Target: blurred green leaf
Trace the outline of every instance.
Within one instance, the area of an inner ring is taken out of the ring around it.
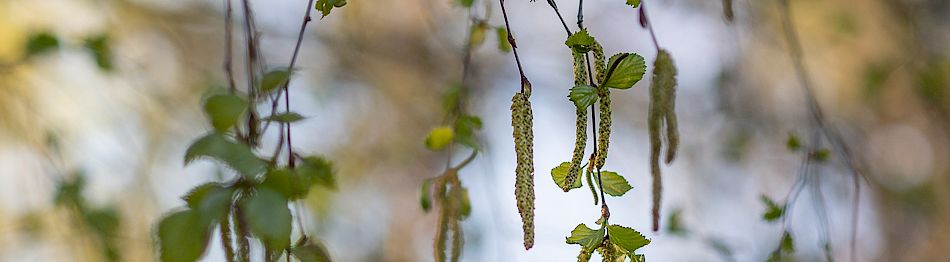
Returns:
[[[268,121],[272,121],[284,123],[291,123],[299,121],[305,119],[303,116],[295,112],[284,112],[286,113],[281,113],[264,118],[264,120]]]
[[[333,8],[337,8],[345,6],[348,2],[345,0],[317,0],[315,6],[316,10],[321,11],[322,15],[321,18],[325,17],[330,14],[330,13]]]
[[[457,205],[459,214],[462,219],[467,218],[471,213],[471,205],[468,192],[466,188],[460,187],[453,187],[449,193],[449,197],[451,197],[452,201]]]
[[[592,250],[600,246],[605,234],[605,229],[603,228],[596,230],[589,228],[584,224],[580,224],[571,232],[571,236],[566,238],[566,242],[569,244],[577,244],[583,247],[588,250]]]
[[[639,6],[640,4],[640,0],[627,0],[626,3],[626,4],[631,6],[635,8]]]
[[[551,174],[554,181],[559,188],[568,188],[568,190],[574,189],[576,188],[580,188],[582,185],[581,179],[575,179],[574,184],[569,187],[569,188],[564,184],[570,168],[570,162],[563,162],[558,166],[551,170]]]
[[[276,90],[284,85],[288,80],[290,76],[290,72],[285,69],[280,69],[267,72],[260,81],[260,89],[263,93],[267,93]]]
[[[239,121],[241,116],[246,110],[248,105],[246,100],[240,96],[227,94],[220,95],[215,95],[208,97],[204,104],[204,110],[216,131],[221,132],[225,132],[232,127]]]
[[[607,171],[601,171],[602,189],[606,194],[617,197],[621,196],[631,189],[632,187],[623,176],[620,175],[615,172]]]
[[[203,222],[198,212],[190,209],[172,213],[161,220],[158,224],[158,234],[161,261],[166,262],[190,262],[195,261],[202,256],[207,246],[210,236],[209,226]]]
[[[26,44],[26,48],[25,52],[27,57],[34,56],[45,52],[54,50],[59,47],[59,43],[58,39],[54,35],[49,32],[41,32],[33,34],[29,37]]]
[[[86,39],[84,45],[91,53],[95,59],[97,65],[101,70],[106,71],[111,71],[113,68],[112,55],[110,41],[108,35],[103,34],[91,37]]]
[[[617,245],[626,250],[627,252],[632,253],[638,249],[650,243],[651,241],[635,230],[631,228],[625,227],[618,225],[608,225],[607,230],[608,234],[612,242]]]
[[[224,135],[215,133],[212,133],[196,140],[188,149],[185,156],[184,161],[186,165],[197,159],[207,157],[221,162],[245,177],[253,179],[254,176],[265,171],[267,166],[266,162],[255,155],[248,146],[234,142]]]
[[[253,196],[248,201],[244,203],[244,212],[250,232],[262,240],[268,250],[283,250],[290,246],[291,222],[292,219],[290,211],[287,206],[288,200],[278,193],[266,188],[259,188]]]
[[[475,0],[457,0],[457,3],[462,6],[465,7],[471,7],[473,5],[474,1]]]
[[[578,85],[570,89],[569,98],[574,103],[576,107],[583,110],[595,103],[597,101],[598,97],[596,90],[592,87],[588,85]]]
[[[602,85],[605,87],[621,89],[628,89],[642,79],[646,71],[646,65],[643,57],[635,53],[622,53],[611,56],[607,63],[608,69],[605,83]]]
[[[70,180],[64,179],[59,181],[54,199],[54,203],[58,205],[72,205],[81,206],[84,201],[82,195],[85,185],[85,175],[81,172],[75,172]]]
[[[420,188],[419,195],[420,201],[420,205],[424,212],[428,212],[431,207],[431,179],[427,179],[423,181],[423,182]]]
[[[818,150],[813,153],[813,157],[816,161],[820,162],[824,162],[830,159],[831,155],[830,150],[826,149],[827,148],[823,148]]]
[[[264,180],[261,185],[274,191],[279,193],[289,199],[297,199],[302,198],[301,193],[298,188],[305,190],[302,193],[304,196],[309,189],[309,182],[293,181],[295,174],[290,170],[282,168],[272,169],[267,172]]]
[[[454,131],[451,127],[445,126],[440,126],[442,127],[437,127],[431,130],[427,136],[425,142],[426,147],[432,150],[440,150],[446,148],[453,141],[454,135]]]
[[[327,188],[333,189],[336,188],[336,183],[332,163],[324,158],[317,156],[309,156],[302,159],[302,163],[297,167],[296,172],[300,177],[293,183],[302,185],[305,184],[310,186],[315,185],[321,185]]]
[[[786,142],[786,147],[791,151],[796,151],[801,148],[801,143],[798,137],[793,134],[789,134],[788,138]]]
[[[324,245],[317,243],[307,243],[301,246],[297,246],[292,249],[292,254],[298,259],[303,262],[331,262],[329,252]]]
[[[475,131],[481,129],[483,125],[481,120],[479,117],[470,115],[462,115],[456,121],[454,127],[454,141],[474,149],[478,149],[479,145],[475,135]]]
[[[774,201],[765,195],[760,195],[760,199],[766,206],[766,210],[763,215],[763,219],[769,222],[773,222],[780,218],[784,215],[784,207],[780,206]]]
[[[476,22],[471,25],[469,39],[469,48],[475,49],[481,45],[486,40],[487,31],[489,28],[487,24],[480,22]]]
[[[682,224],[681,217],[682,213],[682,209],[675,209],[670,213],[667,224],[667,230],[670,234],[679,235],[686,235],[688,232]]]
[[[497,29],[496,27],[496,34],[498,42],[498,49],[503,52],[509,52],[512,50],[512,46],[508,40],[508,32],[506,28],[502,27],[498,27]]]

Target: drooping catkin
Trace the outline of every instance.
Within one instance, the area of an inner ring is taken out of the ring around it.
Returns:
[[[650,101],[648,117],[648,128],[650,136],[651,148],[650,158],[651,162],[651,174],[653,178],[653,205],[652,214],[654,232],[659,230],[660,201],[662,186],[659,162],[663,140],[661,130],[665,126],[667,147],[666,162],[669,163],[674,159],[679,141],[674,106],[676,78],[676,71],[669,53],[664,50],[660,50],[654,64],[654,71],[650,91]]]
[[[606,73],[607,69],[606,66],[605,57],[602,46],[594,40],[591,50],[593,54],[594,62],[593,66],[594,68],[596,79],[595,79],[598,86],[603,86],[606,81]]]
[[[601,168],[604,166],[608,151],[609,141],[611,130],[612,121],[611,118],[611,107],[610,92],[608,88],[602,87],[598,88],[599,104],[599,125],[597,141],[598,145],[595,156],[595,163],[597,168]]]
[[[535,198],[534,191],[533,140],[533,114],[530,107],[530,102],[527,95],[522,93],[517,93],[513,96],[511,105],[513,134],[515,141],[515,148],[517,159],[515,193],[518,209],[522,218],[524,239],[524,245],[526,249],[530,249],[533,245],[534,233],[534,202]]]
[[[583,159],[587,141],[587,112],[586,108],[576,108],[576,134],[575,147],[568,171],[562,189],[565,193],[570,190],[570,185],[573,185],[580,174],[580,170]],[[573,52],[573,67],[574,71],[575,85],[588,85],[587,67],[585,62],[583,53]]]

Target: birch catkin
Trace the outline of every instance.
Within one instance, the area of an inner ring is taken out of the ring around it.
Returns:
[[[571,186],[579,176],[581,164],[582,163],[587,140],[587,113],[586,108],[576,108],[576,134],[575,147],[569,169],[562,188],[565,192],[569,191]],[[587,68],[584,59],[584,53],[573,52],[574,64],[574,71],[575,85],[588,85]]]
[[[669,53],[661,49],[655,60],[653,77],[650,89],[650,100],[648,122],[651,146],[650,156],[651,164],[651,174],[653,178],[653,205],[652,214],[654,231],[659,230],[660,200],[662,186],[659,162],[660,160],[663,136],[661,129],[666,128],[666,162],[670,163],[675,157],[679,141],[676,118],[674,109],[675,100],[676,70]]]
[[[526,249],[530,249],[533,245],[534,233],[534,190],[533,141],[533,116],[527,94],[521,93],[517,93],[513,96],[511,105],[513,134],[515,142],[515,148],[517,159],[515,193],[517,201],[517,206],[522,219],[524,239],[524,245]]]
[[[593,162],[597,168],[603,168],[607,155],[609,143],[610,129],[612,123],[611,119],[610,98],[610,90],[605,86],[607,68],[602,47],[595,41],[592,50],[594,61],[594,65],[598,85],[597,89],[599,98],[599,125],[597,137],[597,147],[595,153],[595,158]]]

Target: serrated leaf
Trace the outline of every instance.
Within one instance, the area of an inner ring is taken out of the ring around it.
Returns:
[[[454,131],[452,127],[444,126],[440,126],[432,129],[427,136],[425,142],[426,147],[432,150],[440,150],[446,148],[453,141],[454,135]]]
[[[500,27],[496,28],[496,33],[498,41],[498,49],[503,52],[509,52],[512,50],[512,46],[508,40],[508,30],[503,27]]]
[[[646,65],[643,57],[635,53],[625,53],[613,55],[608,61],[607,66],[608,69],[606,80],[603,86],[612,88],[623,89],[628,89],[642,79],[646,71]]]
[[[297,180],[293,180],[294,184],[307,185],[308,188],[313,185],[321,185],[332,190],[336,188],[336,184],[334,175],[334,171],[332,163],[324,158],[317,156],[309,156],[304,158],[301,164],[297,167],[296,172],[299,176],[299,183]]]
[[[604,228],[599,229],[595,230],[589,228],[584,224],[580,224],[571,232],[571,236],[566,238],[566,242],[569,244],[577,244],[588,250],[592,250],[598,247],[601,243],[604,237],[605,232]]]
[[[290,123],[299,121],[305,119],[303,116],[295,112],[284,112],[286,113],[281,113],[264,118],[264,120],[268,121],[272,121],[284,123]]]
[[[29,36],[25,48],[25,52],[28,57],[43,53],[49,51],[57,49],[59,46],[59,41],[57,37],[52,34],[48,32],[40,32]]]
[[[564,188],[568,187],[564,184],[570,168],[570,162],[563,162],[558,166],[552,169],[551,174],[554,181],[559,188]],[[568,190],[578,188],[580,188],[582,185],[581,179],[575,179],[574,184],[569,187]]]
[[[112,60],[112,56],[111,52],[110,43],[108,35],[98,35],[86,39],[84,44],[89,50],[93,56],[99,69],[106,71],[110,71],[113,67]]]
[[[634,8],[638,7],[640,4],[640,0],[627,0],[626,3],[628,5],[632,6]]]
[[[196,261],[204,253],[210,238],[210,230],[208,225],[203,223],[197,211],[191,210],[183,210],[171,214],[162,219],[158,224],[158,239],[161,261],[168,262],[189,262]]]
[[[763,215],[763,219],[769,222],[773,222],[780,218],[784,215],[784,207],[780,206],[774,201],[765,195],[760,195],[760,199],[766,207],[766,211]]]
[[[625,178],[615,172],[607,171],[600,171],[603,192],[612,196],[621,196],[632,188]]]
[[[570,89],[569,99],[574,102],[575,106],[581,109],[585,109],[593,104],[597,101],[598,97],[596,90],[592,87],[588,85],[578,85]]]
[[[607,228],[608,233],[612,242],[630,253],[634,253],[638,249],[650,243],[651,241],[635,230],[631,228],[625,227],[618,225],[609,225]]]
[[[569,36],[565,42],[566,45],[576,52],[583,53],[589,52],[593,45],[596,40],[592,37],[591,37],[586,29],[583,29]]]
[[[280,69],[276,70],[270,71],[264,75],[260,81],[260,89],[263,93],[267,93],[275,90],[283,86],[290,76],[290,72],[285,69]]]
[[[212,125],[218,132],[225,132],[236,124],[240,119],[243,113],[246,111],[248,104],[246,100],[240,96],[227,94],[209,96],[205,101],[203,109]]]
[[[329,252],[324,245],[317,243],[306,243],[305,245],[294,247],[292,250],[292,254],[298,259],[303,262],[331,262]]]
[[[182,198],[186,201],[188,207],[197,211],[205,223],[209,223],[223,218],[230,208],[230,206],[233,194],[233,190],[225,187],[223,184],[212,182],[197,186]]]
[[[322,15],[321,19],[329,15],[332,9],[342,7],[346,5],[346,0],[317,0],[315,6],[316,10],[321,11]]]
[[[257,157],[248,146],[234,142],[224,135],[214,133],[205,136],[193,142],[186,152],[184,160],[186,165],[199,158],[210,158],[219,161],[240,174],[248,178],[252,178],[266,170],[266,162]]]
[[[487,31],[489,28],[487,24],[479,22],[471,24],[469,39],[469,48],[475,49],[481,45],[486,40]]]
[[[291,222],[291,213],[287,206],[288,200],[278,193],[266,188],[260,188],[248,201],[244,203],[244,213],[250,232],[262,240],[262,241],[269,250],[283,250],[290,246]]]
[[[431,179],[425,179],[421,185],[419,193],[420,205],[424,212],[428,212],[431,207],[431,183],[432,183]]]

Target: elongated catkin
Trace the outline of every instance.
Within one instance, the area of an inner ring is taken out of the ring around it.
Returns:
[[[566,192],[570,190],[570,185],[573,185],[575,181],[579,176],[587,141],[587,113],[586,108],[576,108],[576,134],[575,147],[569,169],[562,188]],[[587,67],[584,61],[584,53],[573,52],[575,85],[588,85]]]
[[[518,210],[522,218],[524,239],[524,245],[526,249],[530,249],[533,245],[534,237],[534,177],[533,154],[533,114],[530,107],[530,103],[527,94],[517,93],[513,96],[511,105],[513,134],[515,142],[515,149],[517,157],[515,192]]]
[[[655,60],[653,76],[650,89],[650,101],[648,117],[648,127],[651,145],[650,157],[651,165],[651,174],[653,178],[653,231],[659,231],[660,201],[662,189],[661,175],[659,163],[663,141],[661,131],[665,126],[667,147],[666,162],[670,163],[675,157],[676,151],[679,141],[674,106],[676,78],[676,71],[669,53],[661,49]]]

